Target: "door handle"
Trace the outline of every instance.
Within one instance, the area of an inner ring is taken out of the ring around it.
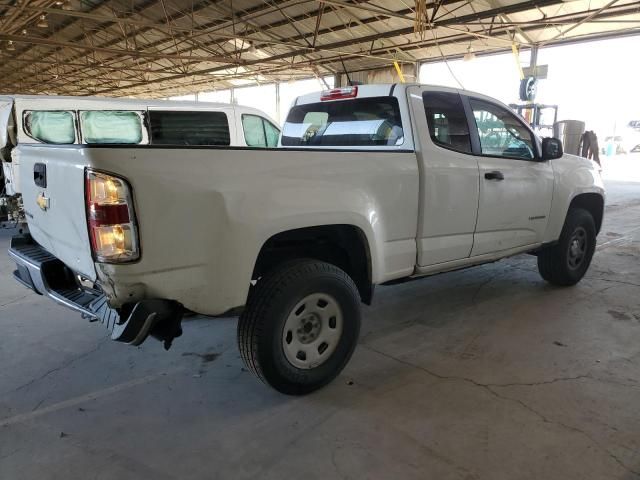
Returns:
[[[491,171],[484,174],[485,179],[490,180],[497,180],[499,181],[504,180],[504,176],[502,172],[498,171]]]

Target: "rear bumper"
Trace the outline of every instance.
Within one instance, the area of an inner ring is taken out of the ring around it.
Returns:
[[[182,306],[174,301],[162,299],[144,299],[128,307],[129,316],[121,318],[119,313],[108,305],[108,299],[104,293],[82,284],[78,276],[60,260],[36,243],[30,236],[13,236],[8,254],[15,260],[17,268],[13,273],[15,279],[26,287],[58,303],[79,313],[92,321],[99,320],[112,330],[112,339],[134,345],[140,345],[150,334],[165,342],[165,348],[169,347],[173,339],[181,334],[180,324],[183,312]]]
[[[12,238],[9,250],[9,256],[13,258],[16,263],[17,269],[13,272],[14,278],[25,286],[44,296],[48,297],[58,303],[80,313],[89,318],[98,319],[98,313],[93,305],[105,296],[98,291],[81,285],[77,277],[66,265],[35,242],[28,236],[17,236]],[[113,312],[117,317],[117,312]]]

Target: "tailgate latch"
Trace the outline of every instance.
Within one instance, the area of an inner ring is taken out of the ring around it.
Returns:
[[[43,188],[47,188],[47,181],[46,164],[42,163],[35,163],[34,166],[34,182],[36,186]]]

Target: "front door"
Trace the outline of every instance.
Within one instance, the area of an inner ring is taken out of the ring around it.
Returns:
[[[475,121],[477,134],[473,134],[480,175],[480,197],[477,222],[471,256],[493,253],[540,243],[546,228],[552,199],[554,182],[552,168],[549,162],[540,160],[539,146],[535,136],[525,123],[505,107],[484,99],[466,97],[468,111]]]

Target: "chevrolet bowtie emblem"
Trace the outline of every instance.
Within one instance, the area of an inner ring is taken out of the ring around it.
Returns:
[[[41,210],[46,211],[49,207],[50,203],[49,202],[49,198],[44,195],[45,194],[41,192],[38,196],[36,201]]]

